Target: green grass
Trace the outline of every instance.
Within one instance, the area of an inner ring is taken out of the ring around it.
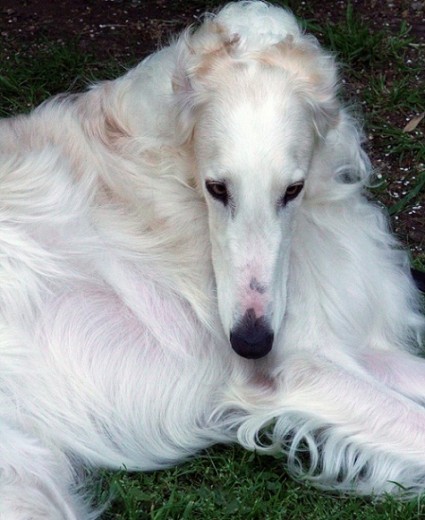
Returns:
[[[77,48],[74,44],[60,45],[46,41],[39,42],[36,57],[25,48],[21,52],[1,60],[0,77],[0,115],[4,117],[10,114],[29,110],[54,93],[72,89],[81,89],[86,83],[86,74],[94,60],[91,56],[85,55],[77,52]]]
[[[116,498],[111,507],[105,515],[105,520],[150,520],[187,519],[244,520],[398,520],[425,519],[425,501],[417,499],[404,503],[390,496],[377,503],[367,498],[341,496],[334,493],[325,493],[314,489],[307,482],[297,482],[287,477],[284,471],[282,461],[247,452],[237,447],[215,447],[195,460],[170,470],[134,476],[121,472],[112,474],[104,473],[97,483],[99,496],[105,501],[111,492]]]
[[[112,492],[115,499],[105,516],[105,520],[134,520],[209,519],[222,520],[231,518],[235,520],[380,520],[409,520],[425,518],[425,502],[417,499],[405,503],[389,496],[379,502],[374,502],[367,498],[341,496],[336,494],[317,491],[305,482],[296,482],[285,475],[282,460],[268,458],[247,452],[237,447],[215,447],[195,460],[172,469],[148,474],[132,475],[122,472],[110,474],[105,472],[96,482],[97,496],[106,501]]]
[[[0,48],[0,117],[5,117],[18,113],[27,112],[52,95],[67,91],[80,91],[96,80],[113,78],[121,75],[125,71],[124,66],[133,64],[121,64],[111,61],[100,63],[94,55],[79,48],[76,41],[62,43],[52,42],[47,39],[43,39],[34,46],[22,48],[20,52],[10,55]]]
[[[114,499],[104,518],[128,520],[202,519],[315,520],[409,520],[425,518],[425,499],[404,503],[388,497],[378,504],[363,498],[348,498],[317,491],[307,484],[296,482],[286,476],[282,460],[259,456],[236,447],[218,447],[208,451],[195,460],[169,470],[140,475],[103,472],[93,481],[92,489],[99,502],[103,502],[113,495]],[[347,87],[341,94],[364,117],[373,155],[377,159],[384,158],[392,167],[381,171],[382,177],[375,191],[376,195],[388,208],[392,216],[401,218],[415,205],[424,205],[425,170],[424,124],[410,134],[402,131],[406,119],[425,110],[423,89],[417,77],[425,62],[423,49],[414,47],[407,27],[402,25],[397,34],[372,31],[357,19],[349,6],[344,21],[330,25],[310,18],[305,25],[316,32],[323,43],[335,52],[342,67],[342,74],[352,88]],[[50,95],[70,89],[78,90],[95,78],[104,79],[120,74],[127,64],[99,63],[94,55],[83,53],[75,42],[61,44],[42,40],[36,49],[23,49],[18,55],[7,58],[5,49],[0,48],[0,115],[4,116],[29,110]],[[395,200],[387,192],[399,175],[398,166],[406,166],[411,180],[406,193]],[[419,251],[414,254],[417,268],[425,268],[425,255]]]

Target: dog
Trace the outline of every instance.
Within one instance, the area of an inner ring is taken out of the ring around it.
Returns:
[[[418,292],[410,276],[408,258],[389,231],[385,213],[363,195],[371,170],[358,124],[337,99],[337,69],[333,57],[299,27],[291,12],[255,0],[230,4],[148,58],[119,79],[96,84],[85,93],[56,96],[30,113],[0,122],[0,519],[87,519],[96,516],[75,484],[79,467],[99,467],[146,471],[171,466],[214,444],[238,442],[247,449],[265,453],[284,452],[287,470],[324,488],[364,494],[400,493],[400,484],[409,497],[425,487],[425,361],[417,356],[424,324]]]

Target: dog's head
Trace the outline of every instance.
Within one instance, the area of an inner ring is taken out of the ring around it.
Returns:
[[[185,139],[192,140],[196,167],[196,182],[206,201],[219,310],[222,324],[234,350],[245,358],[260,358],[271,350],[275,332],[281,327],[285,312],[291,241],[297,214],[303,198],[313,155],[318,144],[337,121],[339,108],[335,95],[336,74],[333,59],[321,50],[316,41],[301,33],[292,15],[282,10],[258,2],[244,3],[231,5],[214,17],[208,18],[196,33],[188,32],[178,42],[178,63],[174,79],[174,92],[178,101],[180,130]]]

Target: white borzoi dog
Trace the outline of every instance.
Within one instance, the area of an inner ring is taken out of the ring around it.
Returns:
[[[81,465],[148,470],[172,465],[217,442],[238,442],[250,450],[286,453],[289,470],[327,488],[374,494],[398,491],[398,482],[415,494],[425,486],[425,362],[414,355],[423,324],[418,294],[409,275],[407,258],[390,235],[382,211],[361,194],[371,168],[361,147],[358,129],[337,99],[334,59],[300,30],[292,14],[257,1],[230,4],[214,16],[207,16],[198,31],[186,31],[175,43],[150,57],[118,80],[97,84],[85,94],[55,97],[28,115],[1,121],[0,215],[0,519],[85,519],[91,515],[74,486],[75,469]],[[300,447],[311,452],[303,467],[297,452]]]

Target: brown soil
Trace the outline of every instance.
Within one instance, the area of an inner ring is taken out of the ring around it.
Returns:
[[[169,35],[196,21],[202,13],[218,6],[218,0],[89,0],[63,0],[59,2],[55,0],[2,0],[0,10],[0,30],[3,41],[11,49],[19,50],[24,42],[29,43],[39,41],[41,36],[47,36],[51,40],[64,41],[77,38],[81,47],[101,57],[110,56],[123,59],[136,53],[142,57],[160,45],[166,43]],[[403,19],[411,26],[411,34],[419,41],[425,41],[425,2],[418,0],[352,0],[355,12],[370,26],[380,28],[385,26],[398,30]],[[344,18],[347,6],[347,0],[337,0],[330,2],[319,0],[301,0],[290,3],[298,16],[316,19],[321,22],[328,21],[336,22]]]

